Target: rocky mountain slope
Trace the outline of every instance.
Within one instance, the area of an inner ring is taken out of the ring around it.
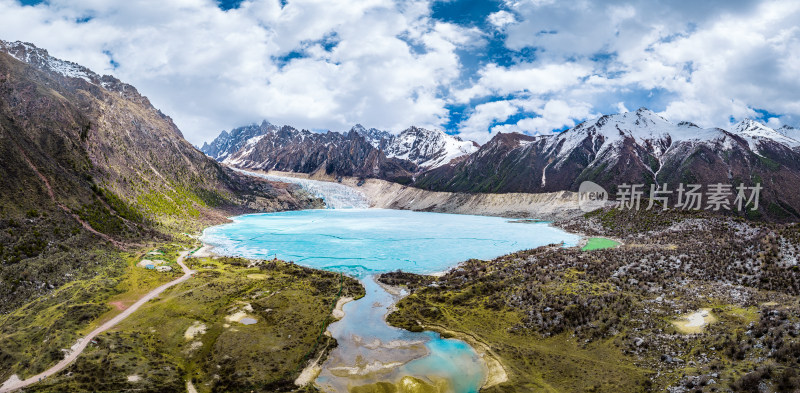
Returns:
[[[44,50],[25,43],[0,41],[0,186],[3,190],[0,201],[0,312],[85,274],[101,264],[91,250],[99,248],[133,249],[146,242],[167,238],[170,233],[195,230],[237,212],[300,208],[319,203],[297,187],[251,179],[223,167],[192,147],[169,118],[151,105],[135,88],[109,76],[101,76],[79,65],[53,58]]]
[[[223,162],[236,167],[250,169],[287,171],[303,173],[313,173],[320,171],[331,176],[375,177],[403,183],[410,183],[412,174],[418,170],[417,166],[411,161],[388,157],[381,151],[375,148],[366,138],[354,131],[343,134],[335,132],[316,133],[305,130],[298,130],[289,126],[284,126],[279,129],[249,139],[241,149],[227,157]]]
[[[800,196],[792,191],[800,181],[800,144],[791,128],[782,128],[780,132],[750,120],[743,121],[730,131],[717,128],[703,129],[691,123],[673,124],[643,107],[635,112],[604,116],[586,122],[559,134],[535,137],[519,134],[498,134],[476,152],[456,162],[435,168],[418,175],[414,185],[428,190],[474,192],[551,192],[565,190],[577,191],[582,181],[590,180],[603,186],[613,195],[621,184],[643,184],[647,194],[650,183],[674,190],[679,183],[728,184],[762,185],[760,210],[773,216],[800,219]]]
[[[446,164],[456,158],[477,151],[478,146],[475,142],[466,141],[438,130],[411,127],[396,135],[373,128],[368,129],[357,123],[347,134],[332,132],[321,134],[285,126],[278,129],[265,121],[260,126],[254,125],[237,128],[228,133],[224,131],[213,142],[204,144],[201,151],[221,162],[241,168],[264,170],[289,170],[312,174],[322,169],[327,176],[354,176],[385,179],[408,183],[415,173]]]

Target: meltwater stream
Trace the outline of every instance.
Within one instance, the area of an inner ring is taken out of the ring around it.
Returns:
[[[298,183],[310,192],[325,199],[326,205],[338,208],[236,216],[232,223],[205,229],[202,241],[215,247],[217,253],[257,259],[278,258],[311,267],[341,272],[360,279],[366,290],[366,297],[344,305],[345,318],[330,325],[329,331],[339,344],[329,355],[315,384],[322,390],[329,392],[348,392],[354,387],[382,382],[399,384],[404,377],[414,377],[436,387],[439,392],[476,393],[485,380],[487,371],[485,364],[471,347],[462,341],[442,338],[434,332],[415,333],[387,326],[385,317],[391,306],[401,298],[391,294],[375,281],[375,274],[397,270],[425,274],[444,271],[469,258],[489,259],[512,252],[552,243],[577,244],[578,237],[541,223],[522,223],[504,218],[377,209],[344,209],[340,207],[363,206],[358,192],[340,184],[282,177],[270,179]]]
[[[470,258],[488,259],[519,250],[564,241],[568,246],[577,243],[578,237],[541,223],[519,223],[504,218],[377,209],[323,209],[263,214],[257,214],[234,217],[232,223],[205,229],[203,242],[217,247],[215,251],[222,254],[264,259],[277,257],[311,267],[343,272],[360,279],[367,290],[366,297],[344,305],[345,317],[328,328],[339,345],[329,356],[316,383],[323,391],[348,392],[352,387],[379,382],[398,383],[403,376],[412,376],[439,387],[443,392],[466,393],[477,392],[486,376],[485,366],[473,349],[461,341],[443,339],[431,332],[413,333],[388,326],[384,319],[389,307],[398,300],[375,282],[374,274],[400,269],[422,274],[442,271]]]

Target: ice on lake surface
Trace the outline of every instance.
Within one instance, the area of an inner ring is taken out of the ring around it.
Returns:
[[[489,259],[512,252],[549,244],[577,245],[579,237],[542,223],[520,223],[506,218],[376,209],[321,209],[238,216],[230,223],[206,229],[201,240],[216,247],[215,252],[257,259],[270,259],[275,256],[310,267],[342,272],[360,278],[366,290],[366,297],[344,305],[345,318],[329,326],[329,330],[338,343],[323,365],[323,370],[315,382],[322,390],[331,392],[348,391],[350,387],[379,382],[398,383],[404,376],[412,376],[455,393],[476,393],[487,376],[486,366],[472,347],[459,340],[445,339],[432,332],[414,333],[386,325],[384,318],[390,308],[398,299],[376,283],[374,274],[398,270],[423,274],[444,271],[470,258]]]
[[[279,258],[312,267],[344,272],[357,277],[400,269],[407,272],[422,273],[440,272],[471,258],[488,259],[516,251],[553,243],[577,244],[579,237],[542,223],[512,223],[509,219],[497,217],[461,215],[378,209],[324,209],[248,215],[234,217],[232,223],[206,229],[202,238],[204,242],[216,246],[215,252],[257,259]]]

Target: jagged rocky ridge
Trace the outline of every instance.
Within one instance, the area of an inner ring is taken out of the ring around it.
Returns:
[[[254,124],[234,129],[229,133],[223,130],[219,136],[215,140],[210,143],[204,143],[200,150],[209,156],[220,162],[225,160],[228,156],[238,151],[244,146],[256,138],[269,132],[277,130],[277,127],[265,121],[258,125]]]
[[[336,132],[316,133],[287,126],[277,127],[265,121],[260,125],[251,125],[237,128],[229,132],[224,131],[213,142],[204,144],[201,150],[221,162],[243,168],[265,170],[286,170],[312,173],[322,170],[325,174],[333,176],[351,176],[381,178],[405,183],[410,182],[415,173],[446,164],[458,157],[477,151],[478,145],[447,134],[442,131],[411,127],[396,135],[373,128],[368,129],[358,124],[345,134]]]
[[[250,169],[287,171],[305,173],[313,173],[320,171],[332,176],[374,177],[404,183],[411,183],[411,177],[419,168],[411,161],[388,157],[381,151],[375,148],[366,138],[354,131],[343,134],[336,132],[316,133],[305,130],[298,130],[289,126],[284,126],[276,130],[248,139],[242,148],[224,159],[223,162],[236,167]]]

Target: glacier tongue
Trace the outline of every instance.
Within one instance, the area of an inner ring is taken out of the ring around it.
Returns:
[[[273,181],[298,184],[305,190],[316,197],[323,199],[327,208],[332,209],[369,208],[369,202],[366,196],[361,192],[351,187],[332,182],[312,180],[285,176],[269,175],[232,168],[238,172],[252,176],[258,177]]]

